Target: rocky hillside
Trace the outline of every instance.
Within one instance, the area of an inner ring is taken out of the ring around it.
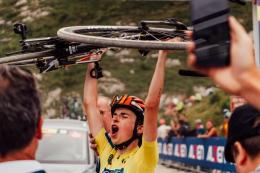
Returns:
[[[85,1],[77,0],[70,1],[62,0],[0,0],[0,55],[19,49],[18,42],[19,38],[12,33],[12,25],[17,22],[22,22],[28,25],[29,31],[29,37],[36,37],[55,36],[57,30],[61,27],[76,25],[133,25],[144,19],[155,20],[170,18],[175,18],[189,25],[190,19],[189,4],[185,2],[161,1],[100,0],[89,0]],[[100,79],[100,91],[103,95],[110,96],[117,94],[127,93],[137,95],[144,98],[146,94],[156,61],[157,52],[150,52],[147,57],[142,57],[137,50],[123,49],[116,52],[108,52],[105,56],[101,64],[104,70],[104,78]],[[80,96],[82,93],[83,83],[85,72],[85,65],[79,65],[64,69],[59,70],[42,75],[37,73],[37,69],[34,69],[40,82],[43,92],[45,112],[50,115],[59,115],[60,100],[67,96]],[[177,74],[178,70],[182,68],[186,68],[186,52],[177,52],[168,59],[167,68],[166,82],[162,106],[166,102],[167,98],[178,97],[181,95],[189,96],[195,93],[194,88],[210,86],[213,85],[207,78],[198,78],[182,77]],[[242,6],[232,4],[232,13],[239,18],[240,22],[250,30],[251,28],[251,9],[250,5]],[[216,101],[218,106],[214,108],[214,114],[221,114],[221,109],[228,104],[221,103],[228,99],[221,94],[219,99]],[[194,109],[198,115],[206,111],[206,107],[212,102],[207,102],[207,105],[200,105],[205,110],[199,109]],[[189,114],[189,107],[187,111]]]

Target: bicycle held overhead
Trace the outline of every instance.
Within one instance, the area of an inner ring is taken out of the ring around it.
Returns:
[[[14,32],[22,37],[20,44],[21,50],[16,52],[10,53],[6,56],[0,58],[0,64],[7,64],[19,66],[25,66],[32,65],[37,67],[42,73],[58,69],[70,65],[94,62],[98,61],[94,59],[89,59],[91,55],[99,53],[101,48],[107,47],[134,48],[139,49],[139,51],[142,55],[146,55],[151,49],[180,49],[185,50],[187,43],[184,43],[188,40],[185,33],[188,27],[174,19],[168,19],[164,21],[141,21],[138,26],[80,26],[61,28],[55,37],[48,37],[27,39],[27,27],[23,24],[14,24]],[[166,42],[164,40],[176,37],[182,37],[183,42],[172,43],[170,42]]]

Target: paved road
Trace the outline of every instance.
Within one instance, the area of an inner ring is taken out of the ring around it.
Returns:
[[[172,168],[168,168],[163,165],[158,164],[157,168],[155,173],[186,173],[188,172],[177,170]]]

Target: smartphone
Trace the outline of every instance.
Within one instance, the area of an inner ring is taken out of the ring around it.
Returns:
[[[230,30],[228,20],[230,10],[228,0],[191,0],[192,15],[193,35],[193,39],[195,43],[195,53],[197,58],[196,65],[203,67],[217,67],[228,66],[230,63]]]

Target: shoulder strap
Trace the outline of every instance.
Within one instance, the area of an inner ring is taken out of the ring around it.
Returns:
[[[114,148],[114,144],[113,144],[111,139],[108,133],[106,131],[105,136],[106,138],[111,147]]]

